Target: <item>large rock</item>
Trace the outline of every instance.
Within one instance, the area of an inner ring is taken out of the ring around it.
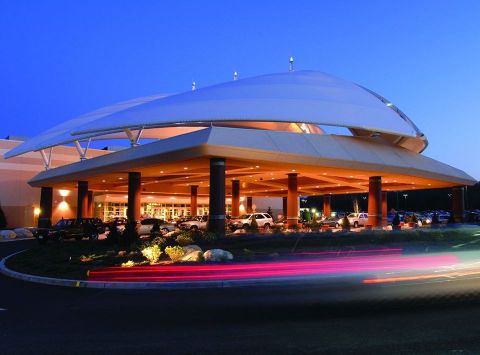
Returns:
[[[198,245],[192,244],[191,245],[187,245],[183,247],[184,254],[186,255],[194,251],[198,251],[202,252],[202,250]]]
[[[183,262],[200,262],[204,261],[204,257],[202,251],[200,250],[194,250],[187,254],[182,257],[181,260]]]
[[[28,229],[24,228],[15,228],[14,231],[17,237],[22,238],[31,238],[33,237],[33,233]]]
[[[10,230],[4,230],[0,231],[0,239],[15,239],[17,235],[16,234],[14,231]]]
[[[219,262],[224,261],[228,261],[233,260],[233,256],[230,252],[220,249],[210,249],[212,250],[208,250],[203,254],[205,261]]]

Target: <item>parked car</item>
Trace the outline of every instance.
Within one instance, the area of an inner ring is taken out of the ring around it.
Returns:
[[[206,229],[208,220],[208,216],[203,215],[205,216],[201,216],[193,217],[193,219],[188,221],[182,222],[179,226],[180,229],[197,230],[201,229],[204,230]]]
[[[229,224],[232,229],[241,229],[241,228],[245,229],[250,227],[254,215],[259,228],[263,228],[267,230],[274,225],[273,218],[269,214],[265,213],[251,213],[240,216],[238,219],[231,219]]]
[[[98,239],[99,232],[97,227],[94,223],[94,219],[90,218],[83,219],[62,219],[53,226],[49,228],[40,228],[35,230],[34,235],[41,245],[49,241],[49,240],[60,241],[64,239],[73,239],[80,240],[85,237],[94,240]]]
[[[114,218],[110,218],[105,224],[108,229],[115,224],[118,226],[124,226],[128,221],[126,217],[112,217]]]
[[[144,219],[140,222],[140,226],[138,230],[139,235],[149,235],[154,224],[157,223],[159,224],[160,230],[163,233],[167,233],[172,231],[176,228],[175,227],[174,225],[165,221],[161,219],[153,218],[147,218],[145,219]]]
[[[272,224],[276,227],[286,227],[287,225],[287,219],[288,218],[284,217],[280,219]],[[298,222],[297,220],[299,226],[303,225],[303,223],[301,219],[299,217]]]
[[[105,233],[106,229],[106,226],[104,222],[99,218],[83,218],[81,219],[85,222],[87,221],[93,224],[96,228],[99,234],[101,234]]]
[[[177,226],[180,226],[182,223],[194,220],[195,218],[196,220],[196,216],[182,216],[184,217],[180,217],[173,222],[171,223]]]
[[[347,216],[351,227],[357,228],[360,226],[365,226],[368,222],[368,214],[366,213],[352,213]],[[343,222],[341,218],[338,222],[341,226]]]
[[[320,225],[325,226],[333,227],[334,228],[338,228],[339,226],[339,219],[335,217],[326,217],[326,218],[320,221]]]

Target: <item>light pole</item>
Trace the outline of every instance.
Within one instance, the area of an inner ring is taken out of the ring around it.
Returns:
[[[407,209],[407,200],[408,194],[403,194],[403,196],[405,199],[405,212]]]

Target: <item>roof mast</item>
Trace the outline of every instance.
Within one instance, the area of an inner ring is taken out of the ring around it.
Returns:
[[[294,70],[294,59],[292,55],[289,60],[289,72],[293,72]]]

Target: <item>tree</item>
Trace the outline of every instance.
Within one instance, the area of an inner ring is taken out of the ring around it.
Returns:
[[[0,204],[0,229],[3,229],[7,227],[7,220],[3,210]]]
[[[269,206],[266,213],[270,215],[272,218],[273,216],[273,212],[270,206]]]

